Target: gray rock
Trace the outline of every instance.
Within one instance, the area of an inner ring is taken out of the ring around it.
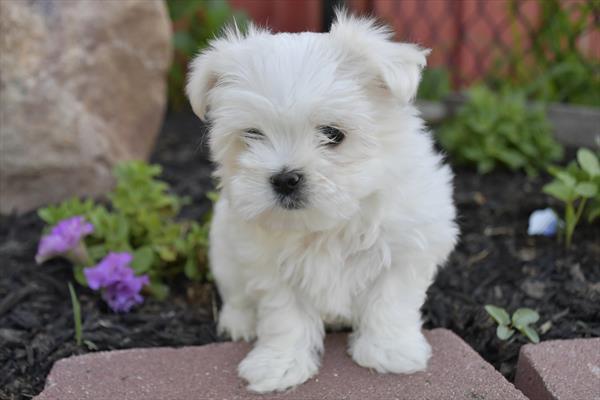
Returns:
[[[82,1],[58,0],[34,0],[30,1],[0,1],[0,212],[25,211],[73,196],[99,196],[112,186],[111,169],[116,162],[129,159],[143,159],[148,157],[160,127],[166,104],[166,75],[172,55],[170,22],[165,5],[161,0]]]

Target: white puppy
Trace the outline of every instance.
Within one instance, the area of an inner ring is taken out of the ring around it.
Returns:
[[[432,141],[412,104],[428,52],[414,45],[391,42],[392,33],[372,20],[352,17],[340,11],[330,33],[273,34],[252,26],[245,35],[232,28],[193,61],[187,91],[195,113],[210,123],[210,147],[222,191],[215,208],[210,239],[210,259],[213,273],[224,302],[218,326],[234,340],[257,340],[253,349],[239,365],[239,373],[256,393],[285,389],[304,382],[317,372],[323,347],[324,324],[345,324],[353,328],[348,351],[359,365],[382,372],[409,373],[425,369],[431,349],[421,332],[420,308],[438,265],[443,263],[454,246],[457,234],[452,196],[452,173],[432,147]]]

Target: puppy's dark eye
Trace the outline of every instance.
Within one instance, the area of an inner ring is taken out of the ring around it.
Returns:
[[[250,139],[259,139],[264,137],[264,134],[259,130],[255,128],[250,128],[245,130],[244,131],[244,137]]]
[[[319,129],[323,135],[327,137],[328,141],[327,145],[334,146],[339,144],[345,139],[345,135],[340,129],[330,126],[320,126]]]

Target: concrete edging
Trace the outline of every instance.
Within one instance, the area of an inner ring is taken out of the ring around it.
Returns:
[[[600,109],[584,106],[575,106],[557,103],[548,104],[547,111],[547,115],[552,125],[554,137],[564,145],[577,147],[600,148]],[[465,101],[465,96],[456,94],[450,96],[445,100],[440,102],[426,101],[417,101],[417,107],[421,112],[422,117],[428,122],[436,124],[451,116]]]
[[[378,374],[355,364],[347,354],[347,334],[340,333],[327,335],[323,360],[319,374],[292,390],[282,393],[259,395],[246,392],[245,383],[236,375],[237,365],[250,348],[250,344],[228,342],[176,349],[170,348],[138,349],[93,353],[60,360],[54,366],[47,380],[46,389],[35,399],[40,400],[86,400],[109,399],[145,400],[206,399],[256,399],[265,400],[284,399],[411,400],[483,399],[488,400],[526,400],[525,396],[454,333],[443,328],[424,332],[434,350],[427,371],[408,375]]]
[[[600,400],[600,338],[585,339],[555,340],[543,342],[536,345],[528,344],[521,347],[515,380],[515,386],[531,399],[540,400],[569,400],[573,399]]]

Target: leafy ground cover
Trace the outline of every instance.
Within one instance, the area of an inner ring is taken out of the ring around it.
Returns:
[[[568,251],[553,238],[527,236],[527,218],[533,210],[552,206],[560,209],[559,202],[544,194],[541,187],[552,179],[546,173],[534,178],[522,173],[495,171],[481,177],[472,169],[456,167],[456,198],[460,216],[461,240],[449,263],[438,275],[423,309],[426,328],[445,327],[454,331],[504,374],[512,380],[520,346],[528,340],[523,335],[514,335],[505,342],[496,337],[496,324],[483,308],[487,304],[494,304],[512,313],[524,306],[538,311],[541,319],[535,324],[542,340],[600,336],[600,234],[597,227],[582,223],[575,232],[572,247]],[[42,390],[45,378],[55,360],[68,356],[92,351],[139,347],[198,345],[221,340],[216,336],[214,317],[220,301],[211,284],[182,281],[172,282],[171,295],[166,302],[148,298],[143,305],[126,314],[114,314],[93,292],[76,285],[83,321],[83,346],[76,346],[71,301],[67,282],[73,279],[72,269],[66,261],[54,260],[43,266],[36,265],[34,257],[40,232],[44,224],[34,212],[21,216],[0,216],[0,357],[0,399],[28,399]],[[168,116],[152,159],[163,166],[163,177],[179,196],[189,196],[192,201],[181,210],[180,217],[199,220],[211,207],[205,193],[212,189],[211,169],[202,140],[203,127],[193,115],[182,113]]]

